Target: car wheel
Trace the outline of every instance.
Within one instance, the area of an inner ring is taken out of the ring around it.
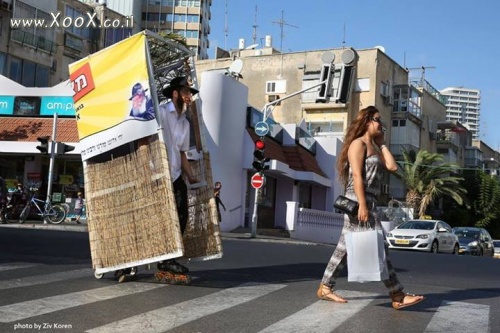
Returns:
[[[430,251],[432,253],[437,253],[439,248],[438,243],[436,240],[432,243]]]
[[[455,244],[452,254],[458,255],[459,253],[459,244]]]

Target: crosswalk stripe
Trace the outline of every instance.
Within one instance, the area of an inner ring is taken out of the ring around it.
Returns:
[[[468,332],[485,333],[490,332],[489,327],[490,306],[463,302],[443,301],[438,309],[432,318],[424,332],[428,333],[433,332]]]
[[[93,276],[93,270],[86,268],[85,269],[81,269],[69,271],[54,273],[42,275],[25,277],[23,278],[0,281],[0,290],[37,285],[65,280],[70,279],[83,277],[87,276]]]
[[[0,271],[4,271],[17,269],[24,268],[39,266],[40,264],[33,263],[15,262],[16,263],[2,264],[0,266]]]
[[[167,286],[163,284],[155,284],[131,282],[126,284],[118,284],[106,287],[54,296],[2,306],[0,306],[0,322],[4,323],[21,320],[31,317],[50,313],[69,308],[129,295],[147,291]]]
[[[240,286],[223,290],[219,292],[197,298],[173,305],[147,312],[86,331],[89,333],[132,332],[150,333],[159,332],[164,332],[202,317],[207,316],[258,298],[285,287],[285,285],[273,284],[253,284],[249,283]]]
[[[350,318],[358,313],[370,303],[379,294],[373,294],[364,292],[348,291],[340,291],[339,289],[338,294],[349,299],[348,303],[342,304],[320,300],[305,308],[275,323],[260,331],[259,333],[280,333],[284,332],[291,333],[303,333],[305,332],[312,333],[319,332],[317,333],[331,332],[337,328]]]

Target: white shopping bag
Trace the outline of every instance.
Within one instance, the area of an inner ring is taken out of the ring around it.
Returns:
[[[380,281],[388,279],[388,273],[384,248],[384,238],[382,230],[369,229],[346,233],[345,237],[347,253],[348,277],[348,282],[359,282]]]

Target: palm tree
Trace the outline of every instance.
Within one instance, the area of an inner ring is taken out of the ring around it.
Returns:
[[[464,179],[460,177],[450,176],[456,166],[450,163],[442,163],[442,155],[425,151],[419,151],[416,155],[413,153],[403,152],[404,160],[404,164],[395,176],[403,182],[407,189],[406,200],[406,204],[421,216],[425,214],[428,205],[436,199],[443,196],[449,196],[461,206],[466,200],[466,191],[460,182]]]

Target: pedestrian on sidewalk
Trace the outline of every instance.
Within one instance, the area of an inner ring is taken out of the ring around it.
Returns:
[[[337,245],[325,270],[317,295],[320,299],[344,304],[348,301],[333,291],[336,278],[346,264],[347,256],[345,238],[346,233],[352,232],[361,223],[370,223],[372,228],[382,229],[376,208],[377,198],[380,193],[380,188],[383,171],[396,172],[397,166],[394,157],[385,143],[383,126],[379,111],[373,105],[358,111],[356,119],[351,123],[345,136],[344,144],[337,161],[337,168],[340,183],[345,186],[345,196],[358,202],[359,206],[357,216],[344,215],[344,225]],[[414,305],[422,301],[424,297],[404,293],[403,288],[391,263],[387,245],[385,247],[387,268],[389,273],[389,278],[383,282],[388,290],[392,301],[393,308],[399,309]]]
[[[220,193],[222,186],[221,182],[219,181],[217,181],[214,186],[214,196],[216,204],[217,211],[218,217],[218,221],[220,224],[221,220],[221,214],[220,207],[221,205],[225,212],[226,210],[226,208],[223,203],[220,197]]]
[[[77,224],[81,224],[80,219],[83,214],[84,205],[84,201],[83,197],[82,192],[78,192],[77,194],[77,198],[75,202],[74,210],[76,217],[75,221]]]

